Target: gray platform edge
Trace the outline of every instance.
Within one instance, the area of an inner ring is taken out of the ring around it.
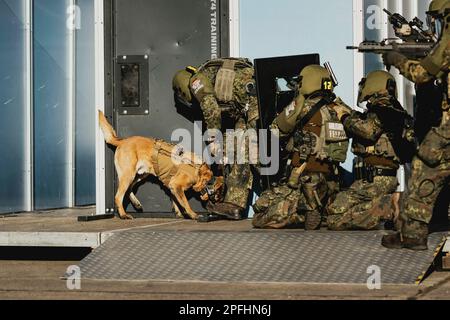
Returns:
[[[92,248],[94,249],[98,247],[108,239],[109,233],[93,232],[0,232],[0,247],[49,247],[72,248]]]
[[[383,273],[382,278],[383,284],[411,284],[420,282],[428,272],[435,259],[437,252],[435,248],[443,249],[447,233],[434,234],[430,236],[430,250],[423,252],[388,250],[380,246],[381,235],[385,232],[364,232],[342,233],[324,232],[310,233],[276,232],[177,232],[161,231],[159,232],[128,232],[114,234],[111,239],[84,259],[80,264],[83,278],[95,280],[174,281],[201,282],[293,283],[350,283],[365,284],[369,276],[366,269],[373,265],[379,266]],[[257,245],[266,249],[257,251]],[[265,255],[264,250],[271,253]],[[320,248],[314,250],[315,245]]]
[[[112,237],[116,233],[124,232],[133,230],[151,229],[162,225],[160,224],[152,225],[148,225],[123,229],[110,230],[106,230],[98,232],[19,232],[0,232],[0,247],[51,247],[66,248],[90,248],[94,249],[99,247]],[[173,222],[167,223],[172,224]]]

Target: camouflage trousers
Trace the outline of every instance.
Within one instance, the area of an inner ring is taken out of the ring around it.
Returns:
[[[338,191],[339,185],[336,181],[328,181],[323,173],[309,173],[304,175],[300,179],[300,184],[299,188],[293,188],[285,184],[273,188],[265,191],[253,206],[255,213],[253,220],[253,226],[256,228],[278,229],[287,228],[300,228],[305,221],[305,216],[308,211],[315,211],[322,215],[327,202]]]
[[[234,204],[243,208],[247,208],[248,204],[250,191],[253,185],[253,174],[252,174],[249,156],[249,143],[248,139],[244,137],[245,141],[235,140],[235,163],[231,165],[230,173],[225,182],[227,191],[225,197],[224,202]],[[245,119],[241,118],[236,121],[235,128],[237,130],[246,130],[248,126]],[[241,155],[245,155],[244,160],[244,164],[241,164],[237,161],[238,157],[237,152],[240,151]],[[227,152],[226,147],[224,149],[225,155]],[[225,134],[224,138],[226,142],[227,136]],[[241,150],[237,149],[241,146]]]
[[[230,174],[227,178],[226,181],[227,192],[224,201],[227,203],[231,203],[239,206],[243,208],[247,208],[249,197],[250,192],[253,182],[253,176],[251,170],[250,165],[242,165],[236,164],[232,166]]]
[[[376,228],[381,221],[382,215],[376,214],[376,210],[380,205],[380,200],[391,199],[387,195],[393,194],[397,189],[398,185],[398,181],[396,177],[375,177],[372,183],[362,180],[356,181],[349,189],[338,194],[335,201],[329,205],[327,209],[328,213],[328,228],[335,231],[354,230],[371,230]]]
[[[450,120],[439,128],[433,128],[423,142],[419,150],[419,156],[414,158],[412,166],[412,176],[409,182],[409,194],[404,205],[405,208],[402,214],[402,219],[404,223],[402,230],[402,234],[409,238],[426,238],[428,234],[428,225],[431,220],[434,206],[439,195],[445,185],[449,183],[450,169]]]

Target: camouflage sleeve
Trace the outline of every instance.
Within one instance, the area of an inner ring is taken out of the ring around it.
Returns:
[[[276,118],[272,123],[269,128],[272,132],[274,134],[279,138],[282,139],[288,138],[290,135],[290,133],[287,133],[281,130],[277,120]]]
[[[259,118],[259,111],[258,100],[256,94],[256,84],[254,78],[254,68],[244,68],[236,70],[234,83],[233,90],[233,94],[235,101],[239,104],[241,108],[247,108],[247,127],[251,129],[257,129],[257,125]],[[255,87],[254,92],[249,91],[249,86]]]
[[[221,130],[222,119],[221,114],[221,110],[219,105],[214,95],[206,95],[200,102],[200,106],[202,110],[204,118],[206,123],[207,129],[212,130],[216,129]]]
[[[338,117],[342,123],[344,122],[345,118],[353,112],[353,109],[346,104],[340,97],[337,97],[334,102],[329,105],[329,107],[330,107],[337,113]]]
[[[422,66],[420,61],[412,60],[406,60],[396,66],[399,70],[401,74],[411,81],[418,84],[429,82],[433,79],[433,76],[427,72],[427,70]]]
[[[298,122],[301,118],[305,103],[305,98],[302,96],[298,96],[295,100],[280,113],[271,125],[271,129],[278,129],[280,132],[280,138],[288,137],[294,131],[296,127]]]
[[[200,72],[193,76],[191,80],[191,89],[192,93],[195,97],[199,103],[206,123],[207,129],[216,129],[221,130],[222,117],[221,116],[221,109],[216,99],[214,89],[212,85],[207,76]]]
[[[258,101],[256,95],[255,97],[251,96],[253,97],[250,97],[249,107],[248,114],[248,127],[251,129],[257,129],[258,123],[259,117],[260,119]]]
[[[362,114],[358,112],[353,111],[349,116],[345,118],[344,123],[345,128],[347,133],[352,137],[358,137],[369,141],[376,142],[382,134],[383,132],[382,124],[376,114],[372,113],[366,114]]]
[[[403,75],[411,81],[418,84],[429,82],[435,78],[440,76],[441,71],[444,72],[449,69],[450,55],[450,45],[449,36],[444,36],[439,43],[435,46],[433,50],[427,57],[420,61],[410,60],[406,59],[396,65],[402,75]]]

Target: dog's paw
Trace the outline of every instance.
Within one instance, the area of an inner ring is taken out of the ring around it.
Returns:
[[[176,214],[176,218],[182,220],[186,219],[185,218],[183,214]]]
[[[134,217],[128,214],[119,217],[123,220],[134,220]]]

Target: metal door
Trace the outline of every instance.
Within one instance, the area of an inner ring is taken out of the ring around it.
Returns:
[[[105,113],[112,117],[119,137],[126,137],[138,135],[163,139],[169,141],[174,130],[184,128],[194,132],[193,117],[188,117],[192,112],[176,108],[172,88],[172,78],[176,71],[190,65],[199,65],[211,57],[228,56],[228,1],[208,0],[185,1],[181,0],[114,0],[105,2],[105,31],[110,24],[111,33],[106,42],[106,100],[110,105],[105,106]],[[153,179],[139,188],[137,196],[142,202],[145,213],[168,213],[172,211],[172,204],[166,190]],[[112,162],[113,150],[108,150],[106,158],[106,208],[113,208],[114,193],[117,182]],[[139,83],[139,88],[124,99],[120,82],[124,77],[131,83]],[[203,211],[199,202],[193,199],[191,204],[196,211]],[[126,211],[133,212],[133,207],[129,205]]]

